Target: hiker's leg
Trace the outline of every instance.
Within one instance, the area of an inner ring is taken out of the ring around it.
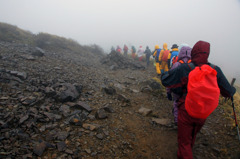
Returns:
[[[195,127],[194,129],[192,142],[191,144],[193,148],[193,144],[194,145],[197,134],[201,129],[205,122],[205,119],[194,119],[197,120],[193,122],[195,122]]]
[[[193,158],[192,149],[192,137],[193,129],[191,121],[188,116],[187,112],[185,110],[181,110],[181,108],[178,113],[178,151],[177,155],[178,159],[191,159]]]
[[[156,62],[156,70],[157,74],[161,74],[160,67],[160,66],[159,62]]]
[[[173,105],[173,109],[174,121],[176,125],[178,122],[178,107],[177,102],[178,101],[174,100]]]

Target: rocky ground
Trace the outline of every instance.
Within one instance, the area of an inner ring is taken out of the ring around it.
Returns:
[[[141,63],[113,52],[106,56],[71,52],[67,50],[63,51],[45,50],[22,44],[0,42],[0,158],[98,158],[102,159],[111,158],[148,158],[175,159],[177,152],[177,129],[173,124],[172,103],[166,99],[165,90],[158,81],[153,64],[145,69],[145,63]],[[240,143],[237,139],[236,129],[228,119],[226,109],[220,105],[208,119],[198,135],[193,152],[196,159],[214,158],[240,158]]]

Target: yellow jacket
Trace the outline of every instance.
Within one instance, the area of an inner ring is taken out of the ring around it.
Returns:
[[[159,57],[159,61],[162,61],[163,52],[166,50],[168,50],[167,45],[167,43],[164,43],[163,46],[163,48],[160,53]],[[171,57],[171,53],[169,53],[168,58],[169,60]]]
[[[161,48],[158,46],[160,45],[155,45],[155,50],[153,54],[153,57],[155,57],[157,53],[157,49]]]

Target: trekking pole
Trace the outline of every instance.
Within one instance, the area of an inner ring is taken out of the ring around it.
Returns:
[[[238,138],[240,142],[239,127],[238,129],[237,117],[236,116],[234,104],[233,97],[231,97],[233,110],[234,115],[235,119],[235,123],[237,130]]]

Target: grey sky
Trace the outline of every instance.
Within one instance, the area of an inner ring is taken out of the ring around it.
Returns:
[[[81,44],[97,44],[104,48],[107,53],[112,46],[120,45],[122,48],[125,43],[129,46],[133,45],[137,48],[142,44],[144,48],[147,44],[152,50],[157,43],[161,47],[164,42],[168,43],[169,49],[174,42],[179,45],[182,43],[188,43],[191,47],[199,40],[207,41],[211,43],[211,51],[209,61],[214,63],[222,67],[223,71],[231,77],[239,75],[240,69],[240,54],[239,50],[240,38],[240,0],[40,0],[0,0],[0,21],[15,25],[23,29],[28,30],[34,33],[45,32],[77,40]]]

